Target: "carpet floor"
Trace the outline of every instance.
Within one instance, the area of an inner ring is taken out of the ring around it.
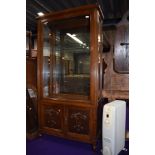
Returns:
[[[42,135],[42,136],[37,138],[33,140],[27,140],[26,143],[26,155],[102,155],[101,150],[101,142],[98,142],[97,147],[97,149],[95,153],[92,149],[92,145],[85,143],[74,141],[68,140],[61,138],[60,138],[53,136],[46,135]],[[122,151],[119,155],[127,155],[129,154],[128,150],[127,152]],[[126,147],[127,149],[129,145],[127,141]]]

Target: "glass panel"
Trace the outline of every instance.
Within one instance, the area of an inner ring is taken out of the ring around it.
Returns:
[[[30,49],[31,51],[30,46],[30,42],[31,36],[30,32],[26,32],[26,56],[29,56],[30,54]]]
[[[44,79],[43,86],[43,90],[44,96],[49,96],[49,88],[50,84],[49,86],[50,72],[50,42],[49,42],[50,40],[49,35],[50,31],[48,27],[44,27],[44,33],[43,40],[44,38],[43,43],[43,81]]]
[[[98,94],[100,98],[102,95],[102,91],[103,87],[101,86],[103,86],[102,81],[103,83],[102,74],[103,76],[102,69],[102,59],[103,45],[103,34],[102,27],[103,25],[102,20],[99,14],[99,11],[98,13],[98,21],[99,19],[98,25],[99,29],[98,30],[98,50],[99,54],[98,59],[98,71],[99,77],[98,75],[99,79],[98,78],[99,83],[98,81],[99,87],[98,85],[99,90],[99,94]]]
[[[26,36],[26,50],[29,50],[29,36]]]
[[[88,17],[82,16],[84,17],[78,17],[69,19],[54,21],[48,23],[44,23],[44,29],[43,60],[43,84],[44,88],[43,92],[45,97],[67,97],[67,93],[72,97],[88,96],[89,96],[90,92],[90,49],[89,51],[90,45],[90,29],[89,25],[90,25]]]

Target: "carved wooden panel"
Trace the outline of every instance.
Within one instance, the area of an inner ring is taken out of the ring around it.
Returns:
[[[69,132],[77,133],[82,134],[89,134],[89,110],[85,110],[76,108],[69,108],[68,111],[68,128]]]
[[[114,60],[113,62],[114,55],[113,50],[115,49],[111,48],[109,53],[103,53],[103,57],[105,65],[104,75],[104,90],[102,91],[103,97],[111,99],[117,98],[122,99],[120,98],[124,99],[125,97],[125,99],[129,98],[129,74],[123,74],[117,73],[114,69]],[[115,30],[109,31],[108,30],[109,41],[113,48],[116,42],[114,38],[116,38],[113,36],[116,36],[116,31]],[[123,73],[125,73],[124,71]]]
[[[44,111],[44,122],[46,127],[57,129],[61,129],[62,127],[62,123],[61,118],[63,118],[62,114],[63,116],[63,113],[62,108],[59,106],[56,105],[52,106],[45,106]]]
[[[115,41],[114,58],[114,68],[116,72],[123,73],[128,73],[129,71],[129,30],[128,25],[125,25],[117,27],[116,35],[115,37]]]

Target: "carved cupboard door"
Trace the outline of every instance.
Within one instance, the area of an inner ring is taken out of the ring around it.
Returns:
[[[126,25],[122,25],[117,27],[116,35],[115,37],[114,54],[114,70],[119,73],[129,73],[129,26],[128,24]]]
[[[42,125],[45,130],[53,132],[63,132],[63,123],[64,109],[62,105],[53,104],[51,105],[43,105],[42,112]]]
[[[86,137],[86,139],[88,139],[90,134],[90,109],[86,108],[78,107],[68,107],[67,110],[67,134],[73,136],[71,137],[76,137],[80,139],[80,137]]]

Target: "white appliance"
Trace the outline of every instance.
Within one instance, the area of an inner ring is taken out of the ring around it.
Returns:
[[[125,144],[125,129],[126,111],[126,102],[121,100],[116,100],[114,101],[113,101],[104,105],[103,109],[102,128],[102,143],[103,155],[118,155],[120,151],[124,148]]]

